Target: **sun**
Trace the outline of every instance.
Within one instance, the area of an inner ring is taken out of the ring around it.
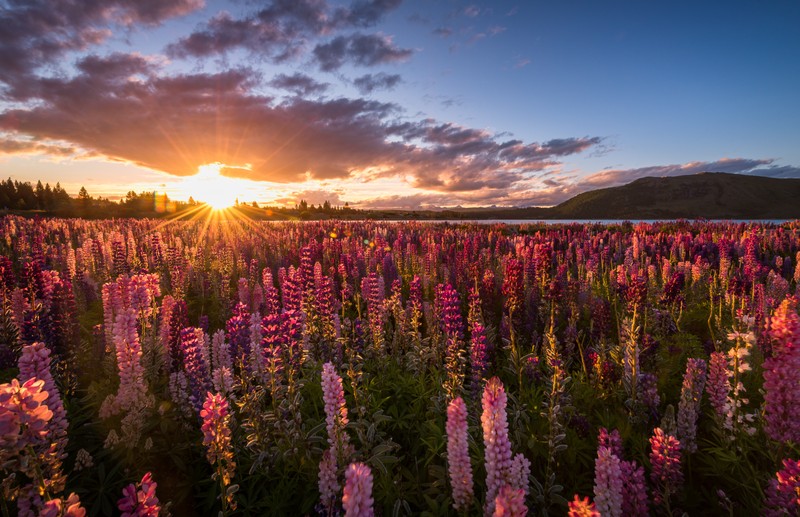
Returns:
[[[185,178],[182,188],[185,194],[209,205],[213,210],[222,210],[234,206],[242,189],[238,180],[224,176],[220,172],[224,165],[220,163],[213,163],[200,166],[196,175]]]

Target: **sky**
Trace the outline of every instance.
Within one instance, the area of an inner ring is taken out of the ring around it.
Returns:
[[[0,0],[0,176],[22,181],[59,183],[73,195],[84,185],[91,195],[117,199],[130,190],[166,192],[172,199],[203,198],[202,182],[190,178],[205,166],[221,173],[242,201],[292,206],[300,199],[369,208],[427,208],[465,206],[552,206],[586,190],[623,184],[644,176],[670,176],[710,171],[800,179],[800,3],[794,0],[754,1],[607,1],[303,0]]]

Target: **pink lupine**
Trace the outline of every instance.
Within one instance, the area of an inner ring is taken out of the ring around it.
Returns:
[[[677,423],[677,436],[686,451],[692,453],[698,449],[695,441],[697,430],[697,420],[703,393],[706,376],[706,364],[704,360],[690,358],[687,362],[686,371],[684,376],[680,402],[678,406]]]
[[[227,399],[220,394],[214,394],[208,392],[200,414],[202,420],[201,429],[203,433],[203,444],[207,449],[207,458],[210,464],[216,468],[215,478],[220,485],[223,510],[227,507],[234,509],[235,503],[233,493],[229,493],[228,488],[235,473],[236,464],[234,460],[234,453],[231,438],[230,419]]]
[[[725,353],[721,352],[712,352],[710,356],[708,373],[706,385],[706,392],[712,407],[717,417],[721,420],[725,418],[727,401],[731,388],[728,373],[728,362]]]
[[[58,449],[63,452],[67,444],[67,432],[68,424],[66,412],[57,386],[51,374],[51,368],[50,351],[44,343],[38,342],[24,346],[18,362],[19,368],[19,378],[22,382],[35,378],[45,382],[42,389],[48,393],[47,406],[53,413],[51,424],[53,432],[51,439],[58,442]]]
[[[621,475],[623,480],[623,491],[622,514],[626,516],[645,517],[649,515],[649,505],[647,493],[647,487],[644,468],[640,466],[634,461],[621,461],[620,464]]]
[[[574,500],[568,503],[568,517],[601,517],[600,511],[598,512],[594,503],[590,501],[588,496],[582,499],[575,493]]]
[[[156,494],[157,483],[153,481],[151,473],[147,472],[139,483],[135,484],[131,484],[123,488],[123,497],[117,501],[117,505],[121,513],[121,517],[158,517],[161,509],[159,501]]]
[[[670,497],[680,491],[683,483],[683,474],[681,468],[681,444],[675,437],[665,434],[661,428],[656,428],[650,440],[651,449],[650,460],[652,468],[651,473],[651,479],[656,488],[653,495],[653,501],[658,506],[668,504]]]
[[[487,490],[486,498],[488,515],[493,512],[494,499],[502,486],[508,483],[508,476],[512,461],[511,445],[509,440],[506,408],[507,398],[503,385],[499,378],[494,377],[488,381],[484,389],[482,401],[483,410],[481,418],[485,450],[485,466],[487,474],[486,484]]]
[[[16,378],[9,383],[0,385],[0,458],[3,463],[16,460],[18,455],[30,445],[37,446],[45,440],[49,431],[49,422],[53,417],[53,413],[44,402],[48,399],[48,394],[44,389],[45,381],[32,378],[21,384]]]
[[[338,477],[336,456],[332,449],[327,449],[323,452],[323,456],[319,465],[318,482],[318,486],[320,494],[320,501],[326,515],[335,515],[334,508],[336,497],[340,489]]]
[[[335,452],[337,460],[348,461],[350,452],[349,437],[344,429],[348,423],[348,414],[341,377],[337,374],[332,363],[328,362],[323,365],[321,382],[322,387],[329,447]]]
[[[514,488],[507,485],[501,488],[494,501],[494,508],[493,517],[526,517],[528,509],[525,504],[525,495],[523,490]]]
[[[71,493],[68,498],[64,499],[60,498],[56,498],[46,501],[39,511],[39,517],[85,517],[86,511],[81,505],[80,500],[77,494]]]
[[[773,344],[773,354],[763,362],[764,380],[764,415],[765,421],[764,430],[771,439],[784,442],[800,443],[800,317],[797,313],[797,301],[786,299],[779,307],[769,322],[768,334]]]
[[[623,491],[623,481],[620,468],[620,461],[618,457],[611,452],[611,450],[605,447],[598,447],[597,456],[595,463],[594,496],[595,503],[599,512],[604,516],[618,517],[622,515]]]
[[[777,517],[791,515],[800,515],[800,461],[788,459],[784,459],[782,463],[784,468],[777,472],[775,478],[771,480],[766,492],[765,505],[763,513],[764,517]]]
[[[466,404],[460,396],[449,403],[447,411],[446,429],[447,433],[447,448],[449,472],[452,487],[453,505],[457,511],[468,508],[473,496],[473,479],[468,447],[467,412]]]
[[[372,474],[370,468],[366,465],[362,463],[352,463],[348,467],[345,473],[346,480],[343,493],[342,503],[346,517],[371,517],[374,515],[372,494],[373,482]]]

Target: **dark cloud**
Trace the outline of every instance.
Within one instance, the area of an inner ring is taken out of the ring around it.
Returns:
[[[118,26],[130,27],[139,24],[154,26],[170,18],[183,15],[203,7],[203,0],[97,0],[63,1],[32,0],[3,2],[0,12],[0,81],[9,85],[9,91],[17,98],[25,95],[20,90],[20,82],[44,65],[50,64],[67,52],[87,49],[102,42],[112,34],[111,27]]]
[[[136,54],[113,54],[104,57],[88,56],[76,63],[77,74],[69,78],[55,77],[29,80],[26,87],[37,96],[36,102],[0,113],[0,129],[15,140],[62,142],[111,159],[127,161],[171,174],[186,175],[195,173],[199,165],[218,162],[239,168],[226,169],[228,175],[281,182],[302,181],[308,178],[345,178],[356,172],[370,171],[373,177],[405,176],[415,186],[443,192],[479,192],[497,196],[556,163],[558,158],[598,145],[599,138],[569,138],[540,143],[523,143],[517,140],[502,141],[490,132],[431,120],[407,120],[398,105],[362,99],[343,98],[314,100],[298,96],[282,101],[253,93],[261,78],[250,69],[232,69],[217,73],[163,75],[159,64]],[[303,77],[286,76],[278,81],[303,85]]]
[[[359,91],[361,93],[366,95],[380,89],[391,90],[402,81],[401,76],[396,74],[391,74],[379,73],[377,74],[369,74],[356,78],[353,83]]]
[[[326,71],[333,71],[338,69],[348,62],[358,65],[368,67],[383,64],[405,61],[413,54],[412,50],[400,48],[394,45],[391,37],[379,34],[357,34],[338,36],[329,42],[317,45],[312,52],[321,70]]]
[[[78,152],[75,148],[67,145],[60,145],[50,142],[41,142],[24,139],[19,139],[6,137],[0,134],[0,155],[4,154],[8,155],[23,154],[45,154],[53,156],[68,157],[74,157]]]
[[[237,48],[243,48],[265,59],[282,62],[301,54],[310,40],[321,38],[341,29],[369,27],[381,20],[385,14],[399,6],[402,0],[384,0],[356,1],[348,7],[333,7],[325,0],[273,0],[264,8],[243,18],[234,18],[230,13],[222,12],[188,36],[167,47],[168,54],[175,57],[208,57],[226,53]]]
[[[280,74],[267,83],[274,87],[294,92],[295,94],[303,96],[317,95],[325,92],[329,86],[327,83],[320,83],[309,76],[301,73],[295,73],[291,75]]]

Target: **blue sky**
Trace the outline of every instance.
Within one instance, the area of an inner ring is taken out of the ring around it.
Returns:
[[[0,33],[0,168],[14,179],[59,182],[74,194],[84,184],[92,194],[116,197],[129,190],[164,190],[177,199],[190,196],[185,178],[205,163],[220,163],[224,175],[240,178],[241,199],[291,204],[301,197],[317,203],[325,199],[368,207],[412,207],[504,205],[553,205],[587,189],[621,184],[646,175],[663,176],[713,171],[800,178],[800,30],[800,3],[789,1],[759,2],[505,2],[362,0],[339,2],[320,0],[245,2],[186,0],[140,4],[133,0],[42,2],[3,1],[0,26],[17,29]]]

